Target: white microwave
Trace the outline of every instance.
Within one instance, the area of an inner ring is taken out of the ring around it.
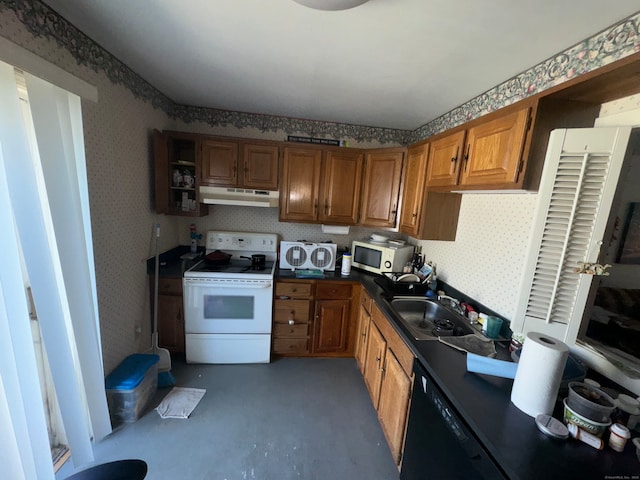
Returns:
[[[352,241],[351,253],[352,255],[352,266],[360,269],[379,274],[386,272],[402,272],[404,267],[408,261],[412,259],[414,248],[412,245],[395,248],[390,247],[386,244],[378,244],[362,241]]]

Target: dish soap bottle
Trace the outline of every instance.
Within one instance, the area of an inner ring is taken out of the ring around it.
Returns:
[[[432,264],[432,272],[431,276],[429,280],[429,285],[428,283],[429,288],[432,292],[436,292],[437,288],[437,281],[436,264]]]

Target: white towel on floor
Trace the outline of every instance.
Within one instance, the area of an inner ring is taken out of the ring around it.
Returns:
[[[187,419],[204,395],[206,391],[205,389],[189,388],[174,387],[164,398],[156,408],[156,410],[162,418],[174,418]]]

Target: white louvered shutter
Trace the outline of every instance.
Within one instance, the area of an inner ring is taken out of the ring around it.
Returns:
[[[630,135],[631,128],[617,128],[563,129],[553,131],[550,137],[540,188],[518,307],[513,323],[513,330],[525,332],[534,331],[545,333],[570,344],[574,343],[587,299],[592,276],[574,272],[581,262],[597,262],[603,237]]]

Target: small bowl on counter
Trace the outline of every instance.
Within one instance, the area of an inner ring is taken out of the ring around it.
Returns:
[[[598,423],[610,422],[610,418],[612,413],[616,407],[616,402],[607,394],[599,388],[587,383],[574,381],[569,383],[569,391],[567,399],[567,404],[570,409],[585,418]]]
[[[567,424],[572,423],[589,433],[590,433],[598,437],[601,437],[611,423],[610,419],[605,422],[598,422],[585,417],[579,414],[569,407],[568,402],[568,398],[563,399],[564,409],[564,422]]]

